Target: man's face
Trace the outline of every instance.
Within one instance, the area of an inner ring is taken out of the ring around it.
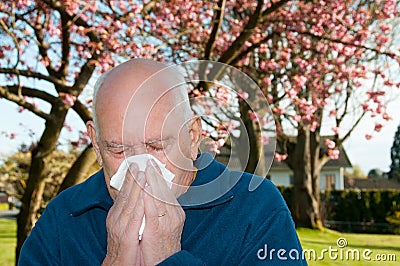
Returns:
[[[138,97],[131,100],[123,115],[115,115],[111,112],[99,117],[100,129],[98,136],[98,145],[102,159],[104,172],[108,180],[115,173],[122,162],[126,157],[146,153],[153,155],[160,161],[165,164],[168,170],[175,174],[174,183],[181,184],[181,180],[187,171],[192,170],[193,164],[191,153],[191,148],[192,144],[190,130],[190,121],[184,121],[181,108],[176,108],[171,97],[165,97],[160,100],[156,101],[151,97]]]

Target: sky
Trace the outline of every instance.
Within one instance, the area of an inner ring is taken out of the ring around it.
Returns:
[[[381,132],[375,133],[371,140],[366,140],[365,133],[371,133],[375,123],[366,118],[356,129],[348,140],[343,144],[352,164],[357,165],[367,174],[370,169],[378,168],[386,172],[389,171],[391,162],[390,156],[390,152],[393,142],[395,133],[400,123],[400,99],[399,96],[396,100],[391,102],[388,106],[388,114],[394,118],[386,123]],[[19,113],[17,105],[0,98],[0,133],[15,133],[15,139],[11,140],[2,134],[0,134],[0,158],[4,158],[16,151],[19,145],[22,143],[30,144],[32,140],[37,140],[40,136],[40,134],[44,128],[44,121],[37,117],[26,111]],[[85,125],[74,112],[70,112],[67,118],[66,123],[74,126],[75,132],[69,132],[64,128],[62,134],[61,143],[67,143],[70,138],[74,139],[78,138],[77,130],[85,130]],[[29,136],[29,129],[36,133],[33,137]]]

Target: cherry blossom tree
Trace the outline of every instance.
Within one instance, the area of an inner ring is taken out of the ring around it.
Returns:
[[[5,0],[0,3],[0,97],[17,104],[20,111],[29,111],[46,121],[46,127],[32,152],[29,176],[18,221],[18,251],[36,220],[45,185],[46,164],[50,154],[55,149],[68,112],[75,111],[83,121],[91,120],[90,105],[80,95],[95,72],[103,72],[126,58],[142,57],[177,63],[192,59],[212,60],[237,67],[255,80],[268,100],[273,112],[277,130],[278,151],[274,159],[285,161],[294,173],[295,186],[292,207],[293,218],[298,226],[319,227],[319,171],[328,160],[337,158],[339,148],[362,119],[373,117],[376,121],[371,130],[378,132],[390,117],[385,111],[385,103],[388,92],[400,86],[393,73],[399,69],[399,50],[392,45],[399,9],[396,1],[341,0],[337,1],[240,0],[234,1],[140,1],[20,0]],[[251,132],[251,163],[261,156],[263,138],[255,128],[258,115],[249,110],[244,101],[238,101],[244,131]],[[77,174],[94,156],[90,148],[86,148],[71,169]],[[209,88],[201,82],[191,94],[206,94]],[[330,130],[331,139],[321,142],[321,131]],[[75,183],[77,175],[71,174],[65,187]],[[38,102],[51,106],[50,111],[46,112]],[[222,145],[223,141],[215,139],[215,149]],[[85,132],[78,144],[85,145]],[[369,131],[365,138],[374,137]],[[222,92],[214,97],[225,97]],[[255,170],[248,166],[247,171]]]
[[[32,1],[28,0],[18,1],[7,0],[0,3],[0,30],[1,34],[0,51],[0,72],[1,76],[0,97],[18,104],[20,113],[26,110],[45,120],[45,129],[31,153],[31,165],[25,191],[22,200],[21,212],[18,216],[17,247],[17,256],[23,243],[37,219],[44,193],[48,163],[51,154],[57,145],[61,130],[65,126],[65,117],[70,110],[74,110],[84,122],[91,120],[90,103],[78,98],[96,70],[103,72],[116,64],[121,56],[130,57],[153,57],[157,50],[152,41],[146,42],[140,39],[147,36],[141,30],[146,27],[143,18],[147,15],[147,11],[154,3],[147,6],[141,3],[125,5],[117,1],[118,7],[109,1],[96,2],[72,1]],[[88,167],[95,159],[92,149],[87,147],[75,163],[61,187],[64,188],[79,181],[86,173]],[[87,138],[84,132],[78,144],[85,144]],[[46,106],[51,106],[50,111],[44,111]]]

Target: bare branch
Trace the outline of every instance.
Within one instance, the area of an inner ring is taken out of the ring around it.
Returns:
[[[36,89],[23,86],[22,85],[21,90],[22,95],[30,97],[38,98],[42,100],[47,102],[52,105],[59,101],[59,98],[56,97],[44,91]],[[19,87],[20,86],[7,86],[6,88],[10,93],[17,94]]]
[[[351,134],[361,121],[367,113],[368,112],[363,112],[357,120],[353,125],[351,129],[347,132],[345,136],[339,139],[338,140],[338,146],[342,145],[342,144]]]
[[[38,116],[46,120],[47,121],[52,119],[51,115],[48,114],[42,111],[34,105],[30,103],[26,102],[26,100],[22,98],[18,97],[19,96],[15,94],[8,91],[7,87],[0,86],[0,96],[19,105],[20,106],[32,112]]]
[[[56,87],[61,88],[67,92],[70,88],[63,81],[50,75],[45,75],[40,73],[27,70],[23,70],[6,68],[0,68],[0,73],[7,74],[12,74],[21,75],[30,78],[35,78],[44,80],[49,82],[55,85]]]
[[[16,68],[16,67],[20,61],[20,48],[19,43],[14,33],[9,30],[9,29],[3,20],[0,20],[0,25],[3,30],[11,37],[14,43],[17,50],[17,56],[16,61],[13,67],[12,67],[13,69]]]
[[[92,113],[89,110],[83,103],[78,100],[77,100],[72,107],[72,108],[80,117],[83,121],[85,123],[93,119]]]

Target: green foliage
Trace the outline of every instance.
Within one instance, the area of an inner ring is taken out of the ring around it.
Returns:
[[[345,177],[352,178],[367,178],[367,176],[358,165],[353,165],[352,170],[351,172],[346,169],[345,168],[344,175]]]
[[[398,180],[400,183],[400,124],[397,131],[395,134],[394,141],[391,150],[391,159],[392,161],[389,174],[389,178],[392,179]]]
[[[382,227],[387,227],[390,232],[400,233],[400,206],[399,202],[400,196],[400,191],[392,190],[367,190],[363,191],[349,190],[344,191],[328,191],[321,194],[321,215],[324,220],[344,222],[342,224],[356,224],[358,223],[367,225],[366,227],[357,229],[349,227],[344,227],[340,230],[349,231],[355,230],[364,231],[362,230],[377,232],[383,231]],[[291,205],[293,187],[278,187],[288,205]]]
[[[395,233],[400,235],[400,203],[399,201],[395,201],[389,214],[387,215],[386,220],[389,223],[394,225],[395,227]]]
[[[26,182],[28,178],[31,158],[31,153],[17,152],[4,161],[0,168],[0,188],[8,194],[21,199],[26,187]],[[44,208],[47,204],[57,193],[59,187],[69,169],[76,158],[75,153],[67,153],[60,150],[54,151],[46,162],[48,166],[47,171],[45,174],[46,178],[46,183],[45,192],[43,196],[42,208]]]

